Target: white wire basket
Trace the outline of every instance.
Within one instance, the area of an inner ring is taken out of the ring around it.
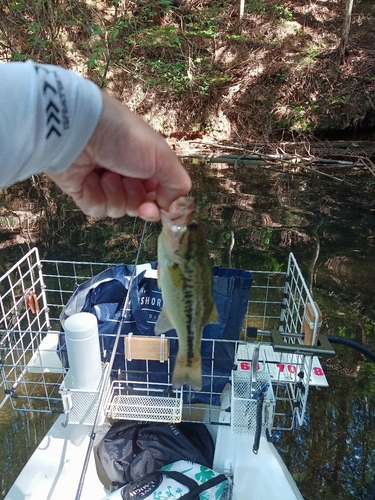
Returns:
[[[256,376],[256,380],[252,381],[252,375],[251,371],[234,370],[232,373],[232,390],[231,413],[231,429],[235,433],[255,435],[258,426],[261,426],[261,435],[265,437],[267,429],[271,434],[274,418],[275,400],[269,373],[265,371],[257,371]]]
[[[182,390],[172,390],[170,386],[158,384],[137,382],[121,381],[116,380],[112,382],[107,401],[106,408],[106,412],[107,416],[113,419],[118,419],[144,421],[151,421],[175,423],[180,422],[182,418],[182,411],[183,403]]]
[[[76,424],[93,425],[98,411],[101,391],[104,392],[103,398],[105,399],[108,387],[101,387],[106,378],[106,373],[109,365],[102,363],[102,377],[97,390],[91,391],[80,390],[67,387],[67,376],[61,385],[59,391],[62,401],[64,411],[69,423]],[[104,420],[105,416],[103,411],[99,414],[98,424],[100,425]]]

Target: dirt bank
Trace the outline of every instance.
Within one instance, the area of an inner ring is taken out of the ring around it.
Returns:
[[[0,55],[3,61],[32,59],[63,65],[91,78],[128,104],[168,138],[207,137],[212,140],[243,142],[258,140],[272,140],[283,137],[373,138],[375,129],[375,7],[373,0],[355,1],[345,64],[338,66],[338,50],[343,24],[345,5],[341,0],[306,1],[247,0],[243,21],[239,24],[239,3],[220,0],[158,0],[139,2],[119,0],[111,1],[60,1],[4,0],[0,7]]]

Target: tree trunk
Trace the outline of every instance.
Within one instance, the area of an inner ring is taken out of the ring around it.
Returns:
[[[244,14],[245,6],[245,0],[240,0],[239,5],[239,14],[237,30],[238,30],[238,34],[242,35],[242,23]]]
[[[344,64],[345,60],[345,53],[347,45],[350,30],[351,22],[352,11],[354,0],[346,0],[346,5],[344,21],[342,34],[340,44],[338,50],[338,59],[339,65]]]
[[[239,15],[240,23],[241,23],[243,18],[245,5],[245,0],[240,0],[240,10]]]

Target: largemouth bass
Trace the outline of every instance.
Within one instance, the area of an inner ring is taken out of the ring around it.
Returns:
[[[161,210],[162,230],[158,240],[158,285],[162,292],[164,306],[155,325],[155,333],[160,334],[175,328],[179,341],[179,348],[172,378],[173,388],[179,388],[185,383],[189,384],[193,390],[200,390],[202,386],[201,361],[201,340],[203,328],[206,324],[218,321],[218,315],[213,296],[213,286],[212,267],[208,253],[203,224],[199,215],[195,210],[193,200],[187,197],[182,197],[171,204],[168,211]]]

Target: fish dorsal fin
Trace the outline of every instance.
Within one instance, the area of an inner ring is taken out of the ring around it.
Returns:
[[[155,324],[155,328],[154,331],[155,335],[160,335],[169,331],[175,329],[170,320],[168,316],[165,308],[163,307]]]

